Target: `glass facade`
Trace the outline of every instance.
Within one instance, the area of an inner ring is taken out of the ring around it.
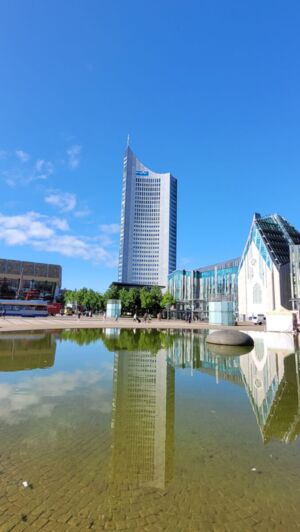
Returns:
[[[177,302],[178,310],[183,312],[192,311],[197,316],[202,319],[208,319],[208,303],[212,301],[232,301],[236,311],[238,292],[237,287],[238,271],[240,259],[239,258],[191,271],[181,270],[177,270],[169,275],[168,286],[169,291]]]
[[[30,291],[36,291],[36,298],[52,300],[61,288],[62,267],[58,265],[38,263],[23,261],[0,259],[0,298],[15,298],[17,294],[21,297],[22,296],[26,297],[26,293]]]
[[[120,243],[118,278],[119,282],[143,285],[157,285],[166,286],[168,274],[176,268],[177,201],[177,180],[169,173],[155,173],[141,163],[135,156],[128,146],[124,157],[123,168],[121,218]]]
[[[121,301],[119,300],[114,299],[110,299],[107,301],[106,312],[106,317],[109,318],[117,318],[121,316]]]
[[[291,245],[290,248],[290,269],[291,279],[292,305],[294,310],[300,310],[300,245]]]
[[[300,233],[280,215],[276,214],[264,217],[257,213],[255,213],[254,218],[249,236],[242,257],[240,266],[241,268],[252,242],[255,244],[261,256],[266,263],[270,270],[273,262],[278,267],[290,262],[290,251],[289,246],[292,244],[300,245]]]

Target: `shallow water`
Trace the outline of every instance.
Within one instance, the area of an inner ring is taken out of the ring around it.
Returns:
[[[93,330],[7,334],[0,336],[0,530],[109,530],[190,531],[300,530],[300,386],[299,355],[292,335],[255,333],[255,348],[248,354],[218,355],[207,350],[205,343],[206,331],[133,331],[113,329]]]

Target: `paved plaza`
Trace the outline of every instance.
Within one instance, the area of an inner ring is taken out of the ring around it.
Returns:
[[[140,323],[133,321],[133,318],[121,318],[117,321],[109,319],[104,320],[103,317],[96,316],[90,317],[81,316],[80,320],[77,316],[59,316],[37,317],[18,317],[8,316],[0,318],[0,332],[12,331],[35,330],[50,330],[76,328],[128,328],[179,329],[193,329],[193,330],[210,328],[215,329],[228,329],[228,328],[248,330],[264,330],[264,326],[258,326],[242,323],[237,326],[232,327],[208,324],[210,323],[196,321],[191,323],[181,320],[169,320],[165,319],[161,320],[155,319],[146,322],[142,321]]]

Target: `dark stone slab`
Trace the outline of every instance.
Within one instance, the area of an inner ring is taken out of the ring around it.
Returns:
[[[222,345],[233,346],[253,346],[254,344],[252,337],[247,334],[240,331],[232,330],[220,330],[212,332],[206,339],[206,342],[210,344]]]

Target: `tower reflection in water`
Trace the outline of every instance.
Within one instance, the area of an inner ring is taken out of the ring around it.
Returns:
[[[54,335],[45,333],[25,333],[5,333],[0,335],[0,372],[9,372],[48,368],[53,366],[55,361],[56,343]]]
[[[161,349],[155,354],[145,351],[130,351],[124,350],[115,353],[114,364],[114,383],[112,425],[113,439],[112,462],[112,472],[114,480],[144,486],[159,488],[164,488],[167,482],[172,478],[173,464],[175,370],[167,356],[166,349]]]

